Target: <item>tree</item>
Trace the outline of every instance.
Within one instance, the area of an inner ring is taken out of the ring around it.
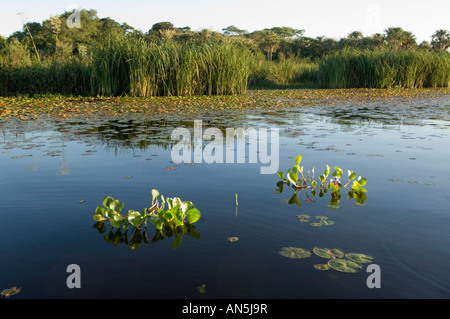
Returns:
[[[432,48],[437,51],[445,51],[449,46],[450,48],[450,35],[449,31],[441,29],[439,30],[438,30],[432,35],[432,39],[431,44]]]
[[[224,35],[229,36],[241,36],[249,32],[247,30],[239,29],[233,25],[227,27],[222,29]]]
[[[392,27],[385,30],[385,40],[388,46],[392,49],[398,50],[399,49],[409,49],[417,45],[414,35],[410,32],[406,31],[399,27]]]

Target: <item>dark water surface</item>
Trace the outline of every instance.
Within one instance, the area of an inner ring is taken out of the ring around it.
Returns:
[[[23,289],[17,298],[450,298],[450,103],[447,98],[404,103],[325,106],[287,110],[199,115],[204,128],[278,128],[280,132],[279,147],[279,171],[293,166],[295,156],[302,154],[305,171],[315,167],[318,176],[327,165],[353,170],[367,179],[367,198],[363,206],[358,205],[343,192],[339,209],[329,209],[329,193],[308,202],[304,193],[300,194],[301,207],[286,202],[294,191],[285,185],[282,193],[276,193],[279,178],[274,174],[260,174],[261,163],[219,164],[196,163],[192,165],[172,163],[170,135],[175,127],[193,127],[193,119],[181,121],[177,118],[134,118],[58,121],[47,119],[31,122],[12,121],[0,123],[0,254],[0,290],[18,285]],[[125,243],[114,245],[103,238],[110,230],[100,234],[94,227],[93,213],[107,194],[124,202],[126,211],[150,207],[150,191],[155,188],[165,195],[193,201],[203,216],[194,226],[200,235],[198,239],[185,235],[178,249],[172,249],[174,237],[152,242],[155,230],[148,227],[148,240],[135,249]],[[315,246],[341,249],[345,252],[358,252],[371,255],[381,271],[381,288],[368,288],[366,267],[355,274],[316,270],[313,265],[327,261],[315,255],[304,259],[292,259],[281,256],[278,251],[287,246],[312,250]],[[316,228],[297,219],[298,214],[327,215],[336,224]],[[81,289],[68,289],[66,267],[75,263],[81,268]],[[226,240],[231,236],[240,237],[235,243]],[[206,284],[204,294],[196,288]],[[236,210],[236,193],[239,205]]]

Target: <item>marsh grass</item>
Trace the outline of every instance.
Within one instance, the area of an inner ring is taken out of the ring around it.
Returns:
[[[350,49],[344,49],[344,50],[333,53],[328,56],[319,63],[319,70],[318,70],[320,86],[324,88],[388,88],[399,87],[412,88],[435,87],[450,87],[450,55],[445,52],[439,53],[421,50],[401,50],[395,51],[385,50],[365,51]]]
[[[246,92],[248,79],[250,71],[248,61],[250,57],[246,49],[238,45],[230,43],[180,44],[170,42],[159,44],[149,43],[139,39],[131,38],[127,39],[113,40],[95,50],[92,58],[93,74],[93,85],[94,93],[107,96],[114,95],[126,95],[146,97],[153,96],[225,95],[232,94],[242,94]]]
[[[272,88],[294,86],[311,87],[315,87],[317,82],[317,76],[318,64],[311,61],[294,58],[288,58],[277,61],[269,61],[264,58],[258,57],[260,58],[254,58],[251,65],[251,74],[249,84],[250,87],[259,88]]]

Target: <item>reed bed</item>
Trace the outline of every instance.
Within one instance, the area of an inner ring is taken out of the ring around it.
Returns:
[[[217,95],[243,94],[246,92],[248,79],[250,72],[250,60],[252,56],[248,49],[238,44],[230,43],[179,44],[170,42],[161,44],[149,43],[140,39],[122,37],[110,39],[92,49],[92,55],[88,58],[75,57],[65,60],[49,59],[38,63],[29,53],[21,52],[20,59],[12,64],[9,54],[0,54],[0,95],[46,93],[54,93],[80,95],[121,96],[127,95],[137,97],[164,96]]]
[[[146,97],[153,96],[223,95],[234,94],[245,94],[247,87],[247,83],[250,72],[249,63],[250,55],[244,47],[230,43],[180,44],[170,42],[161,44],[148,43],[143,40],[131,39],[113,40],[95,50],[92,57],[93,75],[92,87],[99,95],[126,95]]]
[[[450,55],[446,52],[439,53],[430,51],[420,50],[400,50],[396,51],[386,50],[377,50],[373,51],[365,50],[345,49],[331,54],[330,54],[319,63],[319,83],[322,88],[390,88],[397,87],[412,88],[435,87],[450,87]]]

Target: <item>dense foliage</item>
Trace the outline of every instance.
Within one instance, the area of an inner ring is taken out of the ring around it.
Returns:
[[[278,27],[250,32],[231,26],[224,28],[222,33],[209,30],[194,31],[187,27],[176,27],[170,22],[155,23],[147,32],[140,31],[125,23],[121,24],[109,18],[99,18],[95,10],[80,10],[79,15],[80,27],[70,27],[70,18],[73,12],[65,12],[42,22],[26,22],[22,31],[18,31],[6,38],[0,36],[0,95],[54,93],[78,95],[133,96],[205,95],[244,94],[247,87],[287,87],[292,86],[315,87],[419,87],[448,87],[450,83],[450,59],[448,51],[450,44],[450,32],[438,29],[431,37],[431,41],[418,44],[413,34],[400,28],[387,28],[384,33],[364,36],[357,30],[338,40],[324,37],[310,38],[304,36],[304,31],[286,27]]]

